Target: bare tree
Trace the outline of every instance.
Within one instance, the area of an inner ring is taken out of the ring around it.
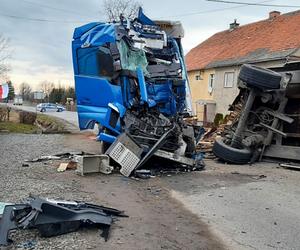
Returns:
[[[55,87],[55,84],[52,82],[45,80],[39,83],[39,88],[44,92],[45,96],[45,97],[49,102],[49,96],[51,92]]]
[[[0,35],[0,76],[2,76],[8,72],[10,68],[9,67],[6,63],[6,60],[10,57],[11,53],[11,51],[9,49],[9,39],[5,37],[1,34]]]
[[[114,21],[118,21],[121,15],[125,17],[126,18],[132,19],[136,17],[138,12],[138,10],[141,5],[141,3],[137,1],[133,0],[105,0],[103,3],[103,9],[107,18],[107,20],[111,22]]]
[[[29,84],[25,82],[24,82],[22,83],[21,83],[19,87],[20,93],[21,97],[22,95],[23,100],[30,100],[32,90]]]

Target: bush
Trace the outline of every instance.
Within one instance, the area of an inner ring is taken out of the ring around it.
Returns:
[[[37,114],[32,112],[20,111],[19,116],[20,123],[33,125],[35,123],[37,116]]]
[[[0,107],[0,122],[3,122],[7,120],[8,116],[8,111],[6,107]]]
[[[214,126],[217,127],[223,122],[223,114],[219,113],[218,112],[215,116],[214,121]]]

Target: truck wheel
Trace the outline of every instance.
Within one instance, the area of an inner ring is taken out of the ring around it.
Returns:
[[[278,73],[268,69],[266,69],[252,65],[248,64],[244,64],[241,68],[239,75],[239,79],[246,83],[248,87],[255,87],[265,89],[276,89],[280,88],[280,84],[282,76]]]
[[[253,153],[250,149],[245,147],[239,148],[234,148],[229,145],[225,144],[223,138],[219,139],[216,139],[216,140],[213,146],[213,153],[219,158],[225,161],[226,162],[238,164],[245,164],[249,163],[252,157]]]

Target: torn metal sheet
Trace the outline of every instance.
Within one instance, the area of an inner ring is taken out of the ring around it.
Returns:
[[[44,199],[36,197],[34,198],[30,198],[27,203],[10,205],[5,206],[3,216],[0,222],[0,246],[5,246],[12,242],[9,238],[9,234],[11,230],[33,228],[37,229],[42,237],[49,237],[63,234],[75,231],[82,227],[89,227],[93,226],[102,229],[102,235],[107,241],[109,234],[109,230],[115,216],[125,216],[123,212],[115,209],[96,205],[82,202],[72,202]]]
[[[40,157],[28,160],[28,159],[24,161],[27,162],[33,162],[31,163],[38,162],[54,160],[68,159],[72,159],[74,156],[83,155],[93,155],[93,154],[81,151],[77,151],[79,152],[69,152],[59,153],[52,155],[40,156]]]
[[[121,166],[120,173],[128,177],[136,167],[140,161],[141,155],[143,150],[142,149],[136,142],[125,133],[122,133],[117,139],[109,148],[106,153],[115,161]]]
[[[171,160],[176,162],[179,163],[193,167],[197,165],[195,160],[190,158],[185,157],[177,155],[176,154],[161,150],[158,150],[153,154],[159,157]],[[200,163],[202,164],[200,165],[204,167],[204,164]]]
[[[10,203],[0,202],[0,220],[4,211],[5,206],[10,205],[12,204]]]
[[[83,176],[87,174],[96,173],[111,174],[114,168],[110,164],[109,158],[107,154],[103,154],[101,155],[89,155],[77,156],[76,158],[77,162],[77,166],[76,173],[79,174]]]
[[[25,162],[33,162],[31,163],[36,162],[46,161],[53,160],[60,160],[61,158],[60,156],[50,155],[48,156],[40,156],[39,158],[35,158],[30,160],[25,160]]]

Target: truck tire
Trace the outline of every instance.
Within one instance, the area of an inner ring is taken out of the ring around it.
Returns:
[[[252,65],[248,64],[244,64],[241,68],[239,75],[239,79],[246,83],[248,87],[254,87],[264,89],[279,89],[282,76],[278,73],[268,69],[266,69]]]
[[[231,146],[224,143],[224,139],[222,138],[220,139],[216,139],[216,140],[213,146],[213,153],[220,159],[224,160],[225,162],[239,164],[246,164],[250,162],[252,157],[253,153],[249,148],[244,147],[240,149],[231,147]]]

